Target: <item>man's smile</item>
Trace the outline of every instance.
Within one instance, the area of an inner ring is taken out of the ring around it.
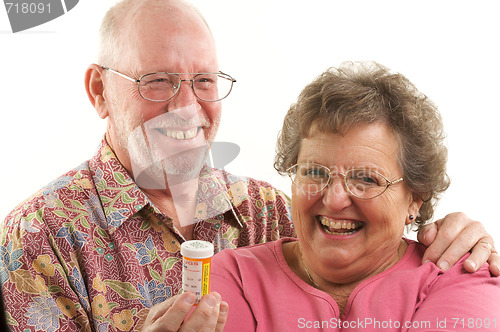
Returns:
[[[164,135],[165,135],[171,138],[173,138],[179,140],[186,140],[194,138],[197,134],[202,128],[203,127],[194,127],[194,128],[186,130],[178,130],[162,128],[157,128],[155,129]]]

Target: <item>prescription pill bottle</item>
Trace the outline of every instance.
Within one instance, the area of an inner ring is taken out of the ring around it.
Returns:
[[[183,256],[182,267],[182,288],[183,292],[191,291],[196,295],[197,299],[196,303],[205,295],[210,292],[210,272],[211,258],[214,253],[214,247],[212,243],[206,241],[196,240],[190,240],[181,244],[181,255]]]

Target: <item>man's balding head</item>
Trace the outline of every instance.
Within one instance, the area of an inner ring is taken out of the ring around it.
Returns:
[[[111,67],[116,67],[123,49],[123,42],[128,42],[121,39],[121,33],[125,28],[133,29],[138,26],[151,22],[151,15],[162,16],[161,19],[175,21],[182,23],[180,20],[186,16],[200,20],[210,32],[210,28],[204,18],[198,10],[188,2],[181,0],[123,0],[108,10],[102,21],[100,29],[100,41],[98,59],[98,63]],[[161,31],[161,33],[175,33],[175,31]]]

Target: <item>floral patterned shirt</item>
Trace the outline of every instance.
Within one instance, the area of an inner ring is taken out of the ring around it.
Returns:
[[[162,213],[137,186],[103,138],[96,156],[52,182],[14,210],[6,217],[0,233],[0,281],[8,322],[12,331],[127,331],[140,329],[151,307],[180,292],[181,282],[181,264],[180,245],[184,240],[168,216]],[[237,177],[226,172],[207,167],[202,173],[199,190],[213,201],[213,205],[224,207],[220,214],[210,217],[207,204],[201,202],[196,208],[196,216],[200,221],[195,224],[194,238],[213,242],[216,251],[272,241],[282,237],[294,236],[287,197],[267,183],[248,178]]]

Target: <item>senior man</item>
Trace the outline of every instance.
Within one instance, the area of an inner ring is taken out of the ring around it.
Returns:
[[[125,0],[111,9],[102,21],[99,63],[90,65],[86,73],[85,81],[88,97],[102,119],[107,119],[107,129],[98,151],[91,159],[52,182],[18,207],[7,216],[1,235],[0,277],[8,322],[12,330],[152,330],[222,330],[228,313],[228,306],[215,292],[205,296],[186,320],[196,298],[190,292],[179,295],[181,284],[180,244],[190,238],[213,242],[217,251],[275,240],[281,237],[295,235],[288,211],[288,200],[282,193],[265,182],[236,176],[204,165],[208,149],[217,132],[221,113],[221,100],[229,94],[235,80],[218,67],[214,39],[207,24],[197,10],[181,0]],[[479,224],[460,214],[453,214],[418,235],[428,245],[435,239],[426,257],[437,263],[453,264],[477,243],[465,268],[472,271],[489,259],[492,273],[498,274],[498,257],[494,254],[493,241]]]

